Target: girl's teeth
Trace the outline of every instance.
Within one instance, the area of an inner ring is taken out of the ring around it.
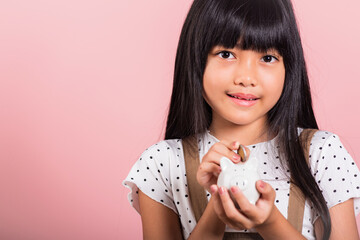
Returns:
[[[245,99],[238,97],[234,96],[230,95],[235,98],[249,101],[255,100],[257,99]]]

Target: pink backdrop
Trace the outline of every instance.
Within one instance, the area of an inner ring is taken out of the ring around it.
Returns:
[[[171,90],[174,58],[181,26],[191,2],[190,0],[117,1],[113,0],[36,0],[30,1],[21,0],[17,1],[2,1],[0,9],[0,228],[0,239],[12,240],[113,239],[141,239],[141,228],[140,217],[129,205],[126,197],[128,190],[120,185],[130,168],[144,149],[161,139]],[[316,114],[321,127],[339,134],[350,153],[360,163],[360,142],[358,125],[360,121],[359,106],[354,101],[360,86],[359,48],[360,34],[357,24],[360,4],[359,0],[347,0],[344,6],[333,0],[294,0],[312,82]]]

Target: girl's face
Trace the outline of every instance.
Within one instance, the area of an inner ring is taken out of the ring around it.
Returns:
[[[220,121],[224,124],[232,123],[238,125],[251,125],[259,127],[263,127],[267,119],[267,113],[277,102],[281,95],[284,84],[285,76],[285,69],[283,59],[276,50],[268,50],[265,54],[251,50],[243,50],[238,48],[228,49],[216,45],[209,53],[203,79],[204,97],[207,102],[211,107],[213,112],[213,121]]]

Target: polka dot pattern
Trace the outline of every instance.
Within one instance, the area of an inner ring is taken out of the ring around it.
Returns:
[[[359,169],[357,167],[354,161],[347,151],[337,135],[329,132],[318,132],[312,140],[313,143],[312,154],[316,159],[311,161],[311,170],[325,198],[328,208],[330,208],[351,198],[355,198],[354,205],[354,209],[356,216],[359,212],[360,201],[358,198],[360,195],[359,191],[360,187]],[[314,212],[313,215],[313,223],[317,218],[318,213]],[[316,151],[318,149],[321,151]]]
[[[188,238],[196,223],[191,207],[187,184],[185,167],[181,140],[176,139],[162,141],[146,149],[133,166],[123,184],[132,190],[128,196],[130,204],[139,212],[138,191],[139,189],[151,198],[174,211],[179,216],[182,226],[184,237]],[[360,172],[354,161],[345,148],[337,135],[323,131],[318,131],[314,136],[311,143],[309,155],[310,163],[310,169],[324,196],[329,208],[354,197],[354,208],[356,216],[360,211]],[[286,218],[289,196],[289,170],[279,162],[279,154],[280,148],[276,143],[276,138],[269,141],[248,146],[252,154],[259,161],[258,170],[262,180],[272,185],[276,193],[275,205]],[[310,202],[306,200],[302,234],[308,239],[315,239],[313,224],[319,216]],[[200,161],[213,144],[219,141],[208,132],[198,136],[198,146]],[[226,231],[237,231],[226,226]],[[245,232],[254,232],[254,229],[249,229]],[[208,200],[211,194],[207,193]],[[299,128],[299,134],[303,130]]]

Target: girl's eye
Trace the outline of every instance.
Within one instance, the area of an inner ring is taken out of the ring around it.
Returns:
[[[230,59],[234,58],[233,54],[227,51],[222,51],[216,54],[219,55],[221,58],[226,59]]]
[[[263,61],[267,63],[271,63],[279,59],[277,59],[277,58],[271,55],[265,55],[267,56],[262,57]]]

